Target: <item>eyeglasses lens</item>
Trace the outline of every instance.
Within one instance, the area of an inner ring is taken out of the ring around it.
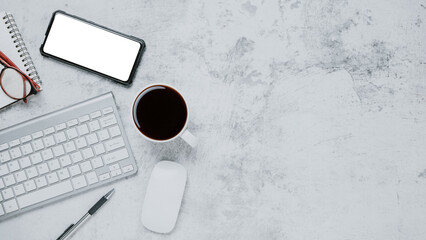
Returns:
[[[17,99],[21,99],[26,97],[30,93],[31,87],[29,81],[25,79],[20,72],[12,68],[7,68],[5,69],[4,69],[0,77],[1,84],[3,89],[6,93],[8,95],[13,98]],[[26,84],[25,88],[26,92],[24,94],[24,84]]]

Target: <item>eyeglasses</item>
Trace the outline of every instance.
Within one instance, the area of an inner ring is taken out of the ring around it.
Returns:
[[[0,51],[0,63],[5,67],[1,70],[0,77],[0,86],[6,95],[11,98],[17,100],[22,100],[26,103],[27,102],[26,97],[31,94],[35,94],[40,91],[40,86],[36,83],[15,65],[4,53]]]

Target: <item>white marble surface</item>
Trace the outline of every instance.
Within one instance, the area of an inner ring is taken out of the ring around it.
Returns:
[[[0,112],[0,128],[5,127],[108,91],[113,91],[139,166],[139,175],[113,184],[117,192],[110,202],[77,233],[75,239],[340,239],[426,239],[426,48],[424,44],[426,33],[426,1],[403,1],[368,0],[352,1],[313,0],[249,1],[164,1],[127,0],[119,1],[34,1],[14,0],[1,2],[1,8],[13,13],[44,83],[44,91],[31,99],[27,105],[21,103]],[[146,40],[147,48],[132,86],[127,88],[83,71],[42,57],[38,50],[52,12],[57,8]],[[134,131],[129,113],[133,98],[141,88],[156,81],[174,85],[184,93],[189,102],[191,117],[189,128],[200,140],[199,148],[191,149],[181,140],[165,144],[150,144]],[[160,159],[172,159],[184,165],[190,174],[177,226],[170,235],[159,235],[146,230],[140,222],[141,207],[150,172]],[[31,212],[0,223],[0,239],[54,239],[71,223],[77,220],[111,185]]]

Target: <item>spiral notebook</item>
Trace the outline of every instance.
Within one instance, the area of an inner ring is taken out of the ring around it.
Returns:
[[[23,71],[34,81],[41,87],[41,82],[38,74],[33,63],[29,53],[25,45],[16,23],[11,13],[5,12],[0,12],[0,49],[8,58],[14,62],[21,71]],[[17,101],[7,96],[0,87],[0,109],[5,107]],[[3,67],[0,63],[0,71]]]

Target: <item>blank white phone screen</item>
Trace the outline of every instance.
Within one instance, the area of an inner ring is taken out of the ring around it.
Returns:
[[[43,48],[43,52],[85,67],[123,81],[128,81],[139,51],[141,47],[140,43],[110,32],[69,16],[59,13],[57,13],[52,24]]]

